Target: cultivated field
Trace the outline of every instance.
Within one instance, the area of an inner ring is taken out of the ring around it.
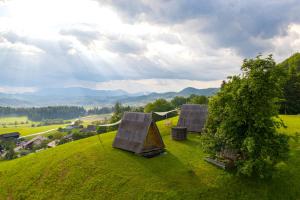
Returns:
[[[85,125],[85,126],[92,123],[93,122],[98,121],[109,120],[111,118],[112,114],[112,113],[110,114],[104,114],[94,115],[90,115],[85,117],[81,117],[80,120],[83,121],[83,125]]]
[[[0,134],[8,133],[13,132],[18,132],[23,136],[29,135],[54,129],[58,129],[57,128],[66,126],[66,124],[51,125],[35,127],[32,127],[32,124],[36,125],[40,122],[33,122],[29,120],[28,119],[27,117],[23,116],[19,117],[1,117],[0,120]]]
[[[230,199],[300,199],[300,140],[291,140],[291,149],[289,161],[279,164],[272,180],[256,180],[240,178],[206,163],[203,159],[206,155],[201,148],[200,136],[190,133],[187,141],[179,142],[170,140],[170,128],[165,126],[165,122],[161,121],[158,125],[166,145],[167,152],[159,157],[148,159],[123,151],[111,147],[115,133],[109,133],[76,141],[14,160],[0,163],[0,199],[127,199]],[[293,136],[296,131],[300,132],[300,117],[288,116],[281,116],[289,127],[283,132]],[[176,123],[178,118],[172,118],[172,124]]]

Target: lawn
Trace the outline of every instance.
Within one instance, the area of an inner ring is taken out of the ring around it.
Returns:
[[[179,142],[170,140],[170,129],[163,120],[158,123],[167,150],[165,154],[151,159],[140,157],[128,152],[122,151],[111,147],[115,133],[109,133],[76,141],[11,161],[0,162],[0,199],[127,199],[257,199],[300,199],[300,142],[291,140],[291,149],[289,161],[277,165],[277,171],[272,180],[265,181],[240,178],[206,163],[203,159],[206,155],[201,149],[200,136],[190,133],[187,141]],[[300,123],[294,125],[284,131],[292,135],[295,131],[300,131]],[[288,125],[290,116],[282,116]],[[172,118],[172,123],[176,124],[177,118]]]

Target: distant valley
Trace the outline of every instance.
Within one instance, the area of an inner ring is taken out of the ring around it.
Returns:
[[[142,94],[139,93],[133,94],[128,93],[122,90],[94,90],[85,88],[75,87],[70,88],[54,88],[41,90],[31,93],[16,94],[12,94],[0,93],[0,106],[16,106],[20,107],[41,106],[66,105],[87,106],[108,106],[112,105],[116,102],[119,102],[130,105],[142,105],[154,100],[160,98],[170,99],[176,96],[188,96],[192,94],[208,96],[215,94],[218,90],[218,88],[197,89],[195,88],[189,87],[177,92],[156,93]]]

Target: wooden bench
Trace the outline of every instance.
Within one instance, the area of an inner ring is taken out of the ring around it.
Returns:
[[[241,157],[238,150],[236,149],[223,148],[219,153],[218,152],[215,159],[207,157],[205,160],[206,161],[220,168],[225,169],[231,169],[235,167],[235,162]]]

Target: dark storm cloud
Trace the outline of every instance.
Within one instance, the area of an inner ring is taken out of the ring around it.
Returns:
[[[127,18],[129,22],[144,21],[149,21],[153,23],[168,24],[181,24],[191,20],[200,21],[195,28],[199,32],[206,33],[214,37],[217,44],[221,47],[236,48],[240,54],[244,56],[252,56],[267,49],[272,48],[271,43],[267,40],[275,36],[286,34],[287,26],[292,23],[296,23],[300,21],[300,5],[298,0],[286,0],[288,1],[272,0],[259,1],[257,0],[248,1],[238,0],[217,0],[213,1],[201,0],[145,0],[141,1],[125,0],[97,0],[102,4],[109,4],[114,7]]]

